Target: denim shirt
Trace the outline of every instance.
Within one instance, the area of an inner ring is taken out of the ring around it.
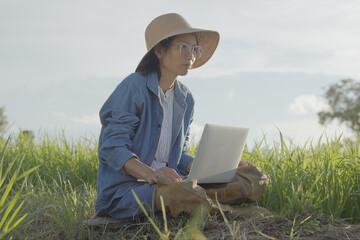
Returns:
[[[109,207],[112,201],[117,198],[120,198],[131,189],[144,183],[137,182],[135,177],[128,174],[124,171],[123,166],[127,160],[133,157],[137,157],[140,161],[151,167],[158,145],[163,117],[163,111],[160,103],[159,80],[155,71],[147,76],[144,76],[139,73],[132,73],[121,82],[103,105],[100,111],[100,118],[102,127],[99,139],[98,155],[99,161],[97,184],[97,197],[94,209],[98,212]],[[188,164],[193,160],[193,156],[188,153],[185,148],[188,141],[189,127],[192,121],[194,106],[194,100],[191,93],[183,84],[176,80],[175,83],[174,96],[173,117],[172,136],[168,166],[176,170],[182,177],[188,174],[185,170]]]

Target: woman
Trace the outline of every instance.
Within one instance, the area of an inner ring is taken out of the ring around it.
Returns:
[[[131,190],[135,192],[143,204],[149,207],[154,204],[159,210],[159,194],[163,195],[168,205],[167,196],[175,196],[172,190],[181,185],[180,181],[187,175],[191,167],[193,158],[186,150],[186,145],[192,120],[194,108],[194,100],[191,93],[176,77],[186,75],[190,69],[199,67],[208,61],[213,54],[219,42],[219,34],[214,31],[192,28],[183,17],[177,14],[172,13],[160,16],[153,20],[148,26],[145,32],[146,43],[148,51],[139,64],[135,72],[126,77],[117,87],[100,110],[100,116],[102,127],[99,140],[99,164],[97,186],[98,193],[95,206],[97,217],[110,216],[116,219],[123,219],[142,214]],[[168,190],[164,190],[164,185],[168,186],[179,183]],[[197,199],[199,187],[194,193]],[[160,179],[163,188],[159,188]],[[201,194],[206,193],[200,188]],[[189,205],[194,205],[192,201]]]

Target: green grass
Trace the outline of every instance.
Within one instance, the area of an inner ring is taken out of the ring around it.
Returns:
[[[94,215],[94,203],[96,195],[97,160],[97,139],[81,139],[77,141],[69,141],[62,135],[55,137],[43,136],[34,141],[21,134],[8,140],[0,137],[0,238],[33,239],[158,239],[160,235],[167,239],[190,239],[205,236],[219,239],[248,238],[252,236],[267,238],[274,236],[281,238],[294,238],[319,232],[322,222],[335,224],[340,218],[355,224],[360,224],[360,136],[353,142],[342,138],[328,139],[324,136],[325,144],[320,139],[315,142],[309,142],[303,146],[298,146],[292,143],[286,143],[280,133],[280,142],[268,145],[264,139],[256,144],[251,150],[245,149],[242,159],[254,163],[271,177],[271,183],[257,204],[267,208],[274,213],[274,218],[263,219],[257,222],[241,219],[225,219],[221,216],[209,216],[204,219],[200,217],[190,218],[185,214],[176,219],[167,219],[162,215],[149,214],[149,219],[120,225],[115,228],[105,227],[90,227],[83,225],[83,220]],[[193,154],[197,151],[194,143],[189,150]]]

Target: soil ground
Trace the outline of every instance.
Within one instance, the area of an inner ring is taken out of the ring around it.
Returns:
[[[324,219],[314,217],[300,224],[295,224],[288,219],[265,218],[263,219],[239,219],[235,220],[236,225],[231,220],[229,226],[223,220],[217,219],[208,220],[202,231],[206,238],[213,240],[223,239],[242,239],[246,240],[259,239],[296,239],[303,240],[311,239],[340,240],[344,239],[355,240],[360,240],[360,225],[354,224],[350,224],[344,221],[336,221],[332,223]],[[154,231],[143,230],[139,233],[139,226],[135,224],[131,226],[124,223],[117,223],[107,230],[107,234],[96,237],[108,239],[114,237],[119,237],[119,233],[121,232],[121,236],[125,239],[131,238],[137,235],[139,239],[158,239],[158,237]],[[176,229],[172,229],[168,229],[173,233],[170,236],[171,239],[175,237]],[[100,227],[99,233],[103,231]],[[123,230],[125,226],[126,231]],[[172,221],[176,221],[174,218]]]

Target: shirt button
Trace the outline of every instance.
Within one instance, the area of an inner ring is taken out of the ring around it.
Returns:
[[[158,124],[158,128],[161,128],[161,124]]]
[[[152,148],[155,149],[156,149],[156,145],[153,145]]]

